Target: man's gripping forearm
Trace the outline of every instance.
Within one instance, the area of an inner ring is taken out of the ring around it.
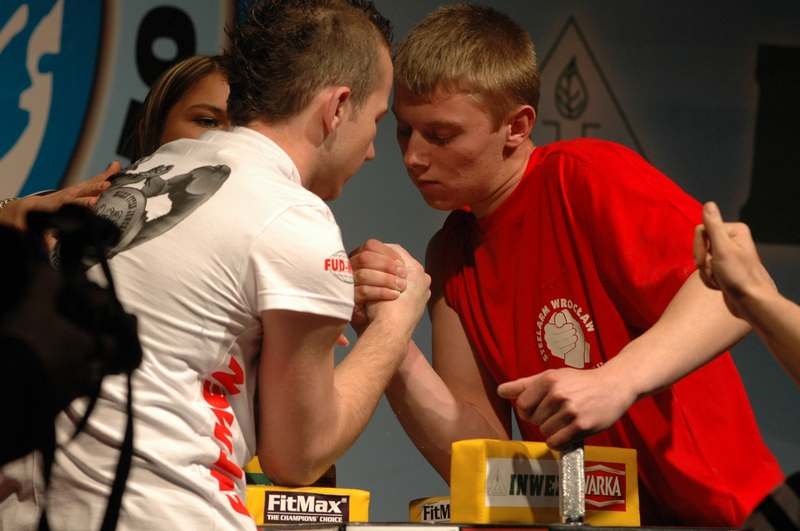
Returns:
[[[453,441],[472,438],[488,438],[507,439],[511,435],[492,413],[485,415],[480,406],[464,401],[459,401],[419,350],[415,343],[411,342],[408,347],[408,354],[392,379],[386,392],[390,405],[414,444],[445,480],[449,482],[451,447]]]
[[[406,289],[394,300],[372,303],[367,310],[369,323],[347,357],[334,370],[332,349],[344,323],[332,318],[292,312],[267,312],[264,318],[265,344],[261,360],[260,402],[261,408],[258,450],[263,469],[273,480],[283,484],[299,485],[312,483],[350,446],[369,420],[391,376],[400,364],[413,331],[421,316],[429,296],[429,279],[420,265],[410,259]]]

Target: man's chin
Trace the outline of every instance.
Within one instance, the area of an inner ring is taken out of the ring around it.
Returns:
[[[331,182],[327,182],[322,186],[316,186],[308,188],[308,190],[315,194],[321,199],[325,201],[331,201],[337,199],[342,193],[344,184],[339,185],[335,185]]]
[[[452,199],[447,197],[439,191],[435,192],[424,189],[426,188],[418,187],[420,194],[427,205],[434,209],[444,211],[450,211],[458,207],[453,204]]]
[[[337,199],[341,196],[344,188],[340,186],[334,189],[326,190],[318,196],[325,201],[333,201]]]

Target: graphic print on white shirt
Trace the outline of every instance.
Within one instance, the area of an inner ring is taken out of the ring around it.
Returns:
[[[169,230],[183,220],[205,202],[224,184],[232,170],[226,165],[210,165],[200,166],[180,175],[168,176],[174,165],[159,165],[145,171],[135,172],[139,165],[152,157],[147,157],[111,178],[111,187],[99,196],[95,209],[97,214],[113,222],[121,230],[120,240],[110,252],[109,257],[147,241]]]

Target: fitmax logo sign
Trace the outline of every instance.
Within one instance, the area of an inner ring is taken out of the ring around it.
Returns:
[[[349,520],[349,496],[331,495],[288,492],[266,492],[264,519],[265,523],[275,522],[330,523],[342,523]]]

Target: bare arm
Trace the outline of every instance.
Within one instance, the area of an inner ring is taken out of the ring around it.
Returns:
[[[429,293],[429,280],[419,264],[408,262],[409,271],[406,290],[394,300],[372,304],[368,313],[370,322],[348,356],[334,369],[333,345],[346,323],[334,318],[303,313],[276,310],[263,313],[264,340],[259,375],[260,418],[258,444],[258,453],[263,469],[273,480],[286,485],[300,485],[312,483],[349,448],[369,420],[390,378],[401,362],[412,332],[423,312]]]
[[[764,297],[754,297],[747,303],[753,313],[753,319],[751,323],[754,329],[783,366],[794,379],[796,383],[800,384],[800,306],[782,296],[777,292],[770,296]]]
[[[36,210],[43,211],[55,211],[65,203],[73,203],[88,207],[94,205],[100,193],[109,187],[108,178],[114,174],[120,171],[120,164],[116,161],[111,163],[105,171],[87,180],[45,195],[34,195],[15,200],[0,210],[0,223],[13,226],[21,230],[26,230],[26,217],[28,212]]]
[[[747,320],[772,352],[794,378],[800,384],[800,307],[782,296],[760,259],[748,227],[740,223],[724,223],[715,203],[707,203],[703,210],[703,225],[698,227],[695,237],[695,257],[703,282],[710,287],[721,291],[726,304],[733,314]]]
[[[435,237],[429,248],[428,269],[432,276],[432,295],[429,307],[433,328],[433,368],[413,342],[409,344],[408,353],[387,390],[387,396],[393,409],[413,442],[445,480],[449,482],[451,443],[456,440],[471,438],[497,438],[506,439],[510,437],[510,409],[507,402],[500,399],[494,391],[496,384],[478,363],[456,312],[446,304],[441,287],[441,277]]]
[[[499,395],[516,400],[516,407],[522,417],[540,426],[549,446],[556,448],[607,428],[623,415],[635,400],[670,385],[693,370],[706,363],[740,339],[750,330],[748,324],[730,314],[720,294],[705,287],[696,271],[683,284],[657,322],[646,332],[630,343],[602,367],[590,370],[558,369],[503,384],[498,389]]]
[[[650,394],[670,385],[693,370],[703,365],[736,343],[750,331],[750,325],[730,314],[725,305],[721,295],[704,286],[698,273],[694,272],[688,278],[669,304],[660,318],[648,331],[625,347],[615,358],[606,364],[618,372],[620,378],[630,377],[637,398]]]

